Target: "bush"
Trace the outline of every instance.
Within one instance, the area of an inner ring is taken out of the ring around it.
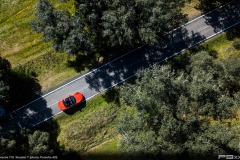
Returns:
[[[238,39],[234,39],[232,44],[235,49],[240,50],[240,39],[236,38]]]

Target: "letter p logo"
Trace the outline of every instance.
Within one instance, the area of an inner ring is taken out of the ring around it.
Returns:
[[[218,159],[225,159],[226,157],[226,155],[218,155]]]

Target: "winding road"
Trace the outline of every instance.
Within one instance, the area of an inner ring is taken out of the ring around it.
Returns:
[[[159,64],[167,59],[172,57],[213,37],[216,35],[221,33],[230,28],[240,24],[240,0],[235,0],[191,21],[167,34],[171,40],[160,47],[150,47],[143,45],[109,62],[97,68],[87,72],[67,82],[52,90],[45,93],[38,98],[0,119],[1,133],[13,128],[25,127],[30,128],[50,119],[55,116],[63,112],[57,107],[57,102],[68,95],[78,91],[82,92],[87,102],[89,100],[98,94],[127,80],[135,76],[136,71],[140,69],[146,69],[155,64]]]

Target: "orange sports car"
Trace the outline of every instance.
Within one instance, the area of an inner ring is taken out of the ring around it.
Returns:
[[[73,94],[68,96],[68,97],[63,99],[58,102],[58,106],[60,109],[60,110],[64,111],[80,103],[84,100],[84,98],[82,94],[83,93],[77,92]]]

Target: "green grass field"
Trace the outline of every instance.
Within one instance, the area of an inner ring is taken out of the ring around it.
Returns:
[[[122,137],[118,136],[116,136],[108,140],[107,140],[101,144],[88,150],[88,151],[82,153],[80,156],[83,160],[94,160],[96,159],[101,160],[109,159],[109,160],[114,157],[115,160],[121,159],[121,155],[119,150],[117,146],[118,142],[118,140]]]
[[[38,0],[0,0],[0,50],[1,56],[9,60],[13,68],[23,67],[28,72],[34,72],[42,88],[43,92],[79,74],[74,68],[69,66],[67,62],[76,60],[76,56],[69,56],[64,53],[57,53],[51,48],[51,44],[42,42],[41,35],[34,33],[29,25],[29,21],[34,18],[34,13],[36,10],[36,4]],[[91,156],[86,156],[86,159],[94,159],[92,155],[109,153],[113,155],[118,155],[119,151],[117,147],[117,141],[119,137],[116,134],[115,129],[116,119],[121,111],[124,109],[117,101],[118,97],[113,97],[108,94],[112,92],[106,92],[97,96],[92,100],[87,102],[87,104],[77,107],[67,114],[63,114],[58,116],[52,120],[36,128],[50,132],[55,147],[61,147],[67,150],[73,150],[79,153],[86,150],[88,151],[84,153]],[[187,52],[191,53],[202,49],[208,51],[220,59],[226,59],[233,55],[240,57],[240,52],[231,46],[234,38],[239,38],[238,33],[239,27],[220,35]],[[201,13],[197,10],[193,8],[196,0],[190,2],[192,3],[187,3],[183,11],[184,13],[189,14],[190,19]],[[51,0],[57,8],[66,9],[70,12],[74,12],[73,0],[69,0],[68,3],[56,3],[58,0]],[[88,150],[87,149],[94,147],[93,149]],[[105,143],[100,144],[105,141]]]
[[[233,28],[230,30],[217,36],[194,48],[183,53],[181,54],[190,54],[195,53],[199,51],[204,50],[208,52],[217,58],[217,59],[222,60],[229,58],[232,56],[236,56],[236,57],[240,58],[240,50],[236,50],[232,45],[233,39],[238,38],[240,38],[240,26],[236,26],[238,27]],[[110,159],[115,159],[117,160],[123,158],[118,148],[117,147],[117,142],[119,138],[120,137],[115,137],[110,140],[106,141],[106,143],[103,143],[98,146],[97,146],[92,149],[90,149],[85,152],[83,152],[83,159],[86,160],[92,160],[94,159],[101,160],[105,158],[97,155],[106,154],[106,152],[114,153],[116,157],[112,158],[114,157],[109,156]],[[232,126],[239,126],[240,122],[240,109],[238,113],[238,118],[230,120],[227,120],[222,123],[224,123],[228,124],[228,122],[230,122]]]
[[[240,34],[239,29],[240,31],[240,25],[237,26],[207,41],[203,43],[198,46],[194,47],[194,48],[187,51],[184,53],[191,53],[199,51],[204,50],[208,52],[213,56],[221,60],[227,59],[231,57],[231,56],[235,56],[239,58],[240,58],[240,50],[235,49],[232,44],[234,39],[240,38]]]
[[[52,48],[50,43],[46,43],[42,41],[41,35],[33,32],[28,22],[34,18],[34,13],[36,10],[36,4],[39,0],[2,0],[0,3],[0,42],[1,40],[0,49],[1,49],[0,53],[2,57],[7,59],[11,64],[13,68],[21,67],[29,73],[33,73],[37,77],[38,81],[42,88],[42,91],[45,91],[79,74],[79,71],[76,71],[73,67],[69,66],[69,61],[73,63],[77,56],[69,56],[64,53],[56,53]],[[75,8],[73,4],[75,0],[70,0],[65,3],[60,3],[56,0],[50,0],[51,3],[54,4],[55,8],[68,10],[70,13],[74,13]],[[187,3],[184,13],[191,15],[195,15],[199,12],[193,8],[195,1],[191,2],[192,3]],[[88,67],[83,67],[82,70],[83,71]]]
[[[239,34],[240,26],[239,26],[217,36],[210,40],[209,40],[202,44],[192,49],[185,52],[185,53],[189,54],[194,53],[201,50],[205,50],[213,54],[218,59],[222,60],[232,57],[230,56],[235,56],[239,58],[240,58],[240,50],[236,50],[232,45],[232,41],[236,38],[240,38]],[[123,158],[117,146],[117,142],[120,137],[115,137],[105,142],[107,143],[103,143],[98,146],[97,146],[92,149],[90,149],[83,153],[83,159],[86,160],[92,160],[94,159],[101,160],[105,158],[97,155],[106,154],[106,152],[110,154],[110,156],[112,152],[116,157],[113,158],[116,159],[120,158],[119,159]],[[226,122],[222,122],[227,124],[229,122],[234,126],[239,126],[240,122],[240,109],[238,113],[238,118],[231,120],[226,120]],[[110,160],[113,157],[109,156]],[[231,34],[234,33],[236,34]]]
[[[34,18],[34,13],[36,10],[36,4],[39,0],[4,0],[0,2],[0,40],[1,42],[0,47],[1,51],[0,52],[1,56],[7,59],[11,64],[14,69],[19,67],[23,68],[28,72],[34,73],[39,82],[42,87],[42,91],[45,91],[79,74],[74,68],[68,65],[68,61],[74,61],[77,56],[69,56],[64,53],[55,53],[50,44],[42,41],[41,35],[33,32],[28,22]],[[71,13],[74,9],[72,6],[73,0],[69,1],[66,3],[56,3],[58,0],[50,1],[54,4],[59,4],[55,7],[62,9],[67,8]]]
[[[118,101],[119,97],[117,88],[114,88],[97,96],[85,104],[75,107],[65,113],[58,116],[46,123],[42,124],[35,129],[37,129],[49,132],[53,137],[55,145],[55,148],[64,148],[64,150],[68,151],[72,150],[78,153],[83,152],[88,149],[100,144],[106,140],[116,136],[116,130],[115,130],[117,118],[121,111],[126,107],[120,106]]]

